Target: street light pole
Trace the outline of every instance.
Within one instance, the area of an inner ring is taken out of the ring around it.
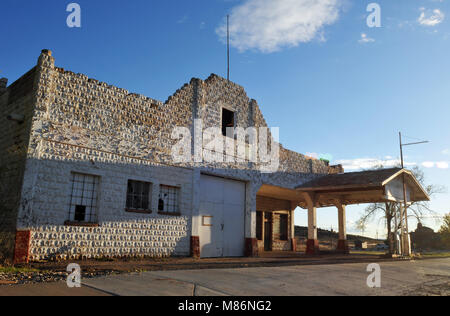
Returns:
[[[408,217],[408,211],[407,190],[405,176],[404,172],[402,176],[403,184],[403,200],[404,198],[403,212],[401,212],[402,239],[402,255],[407,256],[411,256],[411,247],[409,238]],[[403,147],[406,146],[429,143],[429,141],[424,141],[412,143],[403,144],[402,139],[402,135],[400,131],[399,135],[400,143],[401,165],[402,169],[404,169],[404,164]]]

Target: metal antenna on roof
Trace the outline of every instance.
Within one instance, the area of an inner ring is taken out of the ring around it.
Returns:
[[[229,82],[230,78],[230,39],[229,22],[229,15],[227,15],[227,79]]]

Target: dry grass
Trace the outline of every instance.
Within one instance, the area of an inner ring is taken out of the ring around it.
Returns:
[[[379,251],[361,250],[351,250],[350,252],[351,254],[366,255],[375,255],[379,256],[382,255],[386,255],[386,252],[384,251]]]
[[[448,252],[438,252],[422,253],[421,256],[425,258],[429,258],[440,257],[450,258],[450,252],[446,251]]]
[[[31,268],[28,268],[24,267],[20,268],[9,266],[4,267],[0,266],[0,273],[9,274],[29,273],[34,273],[39,272],[39,270]]]
[[[15,234],[11,232],[0,232],[0,264],[6,264],[11,263],[13,256],[15,238]]]

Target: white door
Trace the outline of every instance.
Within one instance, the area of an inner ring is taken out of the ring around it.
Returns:
[[[202,258],[219,257],[238,257],[244,255],[245,237],[245,183],[238,181],[209,176],[202,175],[200,189],[200,249]]]

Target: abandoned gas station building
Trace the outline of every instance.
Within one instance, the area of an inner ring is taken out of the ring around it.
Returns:
[[[277,169],[269,172],[263,168],[271,161],[240,160],[222,151],[226,159],[220,162],[191,161],[177,162],[173,160],[172,150],[179,140],[173,134],[176,127],[184,127],[194,135],[190,149],[193,157],[198,154],[195,120],[205,128],[216,127],[224,142],[237,151],[235,139],[226,136],[226,127],[263,128],[267,126],[257,102],[249,98],[241,86],[213,74],[207,80],[193,79],[177,91],[165,103],[56,67],[51,51],[43,50],[35,67],[8,87],[6,78],[0,80],[0,161],[2,190],[1,233],[10,237],[15,262],[23,262],[56,259],[145,256],[153,257],[170,256],[222,257],[255,256],[265,251],[295,251],[294,226],[294,213],[299,207],[308,211],[308,253],[316,253],[318,249],[316,216],[317,208],[335,206],[339,215],[339,251],[347,251],[345,205],[399,199],[403,174],[407,180],[407,190],[410,201],[429,199],[424,190],[408,170],[392,169],[358,173],[345,173],[341,166],[329,166],[327,162],[313,159],[286,149],[282,145],[269,147],[278,155]],[[205,156],[218,154],[200,138],[200,152]],[[269,131],[267,140],[272,146],[275,142]]]

